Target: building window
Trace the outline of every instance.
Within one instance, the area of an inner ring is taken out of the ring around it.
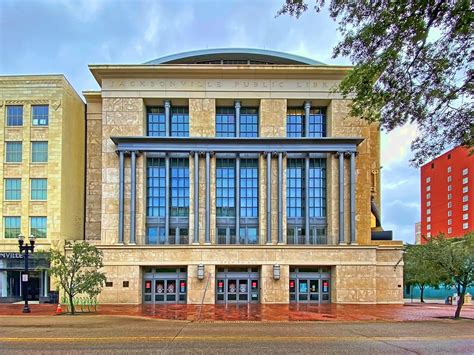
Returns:
[[[6,142],[6,162],[9,163],[21,163],[22,161],[22,142],[14,141],[16,142]]]
[[[216,213],[217,217],[235,217],[235,159],[217,159],[216,166]]]
[[[450,173],[451,173],[452,169],[451,166],[448,166],[447,168],[447,172]]]
[[[47,232],[47,217],[30,217],[30,234],[36,237],[37,238],[46,238]]]
[[[170,207],[171,205],[170,215],[177,217],[187,217],[189,213],[189,159],[183,158],[170,158],[171,182],[171,202]]]
[[[304,137],[304,126],[305,114],[304,109],[300,108],[288,108],[287,115],[287,137]]]
[[[287,162],[287,218],[293,218],[304,217],[303,209],[304,203],[304,177],[305,173],[304,166],[304,159],[288,159]]]
[[[426,179],[426,183],[430,183],[431,180],[430,177],[427,177]]]
[[[469,228],[469,224],[466,222],[467,223],[463,223],[463,229],[465,230]]]
[[[10,106],[6,106],[7,122],[7,126],[22,126],[23,124],[23,106],[19,105],[8,105]]]
[[[468,168],[464,168],[466,169],[463,169],[462,174],[464,176],[468,174]]]
[[[326,159],[310,159],[309,180],[309,217],[326,217]]]
[[[467,204],[463,205],[462,211],[463,210],[464,211],[468,211],[468,204]]]
[[[435,165],[434,163],[431,163],[431,169],[434,169]]]
[[[147,107],[147,136],[166,136],[166,124],[165,109],[162,107]]]
[[[43,200],[41,201],[47,200],[47,179],[31,179],[31,200]]]
[[[448,191],[452,191],[452,185],[448,185]]]
[[[49,117],[49,109],[48,105],[33,105],[32,108],[32,120],[33,126],[47,126],[49,122],[48,115]]]
[[[216,107],[216,137],[236,137],[236,128],[235,111],[234,107]]]
[[[13,179],[5,179],[5,200],[10,201],[15,201],[21,200],[21,179],[17,178]]]
[[[431,195],[432,194],[428,193],[426,195],[426,199],[430,199]]]
[[[165,213],[166,203],[165,199],[166,191],[166,172],[164,159],[158,158],[148,158],[147,161],[147,217],[165,217]]]
[[[426,191],[430,191],[431,190],[431,186],[429,185],[426,186]]]
[[[449,218],[450,217],[452,216],[452,210],[448,210],[447,214]]]
[[[326,137],[326,114],[324,108],[311,108],[309,118],[309,137]]]
[[[171,136],[184,137],[189,137],[189,112],[188,107],[171,107]]]
[[[468,213],[464,213],[463,216],[463,220],[468,220]]]
[[[452,202],[448,202],[448,208],[452,208]]]
[[[467,193],[468,191],[468,186],[464,186],[463,189],[463,193]]]
[[[21,217],[17,216],[19,217],[4,217],[4,234],[5,238],[17,238],[18,236],[21,232]]]
[[[468,177],[464,177],[466,178],[463,178],[463,184],[467,184],[468,182]]]
[[[462,200],[464,201],[462,202],[467,202],[468,200],[468,195],[464,195]]]
[[[452,234],[452,227],[448,227],[448,234]]]
[[[429,215],[426,219],[426,222],[429,222],[427,223],[431,222],[431,218]]]
[[[240,137],[258,137],[258,124],[259,126],[258,117],[258,108],[246,108],[242,107],[240,111]]]
[[[448,176],[447,179],[448,182],[451,182],[452,180],[452,176]]]
[[[448,219],[447,223],[448,225],[452,225],[452,219]]]
[[[249,217],[252,218],[258,218],[258,159],[241,159],[240,178],[240,217],[245,218]]]
[[[427,238],[431,238],[431,232],[428,232],[427,234]]]
[[[431,209],[429,209],[431,208],[427,209],[426,214],[427,212],[427,215],[431,214]]]
[[[431,230],[431,226],[429,223],[427,226],[427,230]]]
[[[430,207],[431,205],[431,201],[427,201],[426,204],[427,207]]]
[[[35,141],[37,142],[32,142],[32,163],[46,163],[48,160],[48,142],[46,141]]]
[[[452,195],[450,192],[447,196],[448,200],[452,199]]]

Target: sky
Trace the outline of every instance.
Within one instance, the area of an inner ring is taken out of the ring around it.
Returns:
[[[318,14],[310,10],[299,19],[286,16],[275,16],[284,0],[214,0],[162,0],[46,0],[0,0],[0,75],[17,74],[64,74],[78,92],[100,89],[86,66],[90,64],[138,64],[167,55],[192,50],[210,48],[244,47],[276,50],[304,56],[329,64],[352,64],[348,58],[332,59],[332,49],[340,39],[336,24],[325,10]],[[407,125],[388,133],[382,131],[382,224],[385,230],[394,230],[394,239],[414,243],[414,224],[420,219],[419,170],[409,166],[411,140],[416,136],[416,128]]]

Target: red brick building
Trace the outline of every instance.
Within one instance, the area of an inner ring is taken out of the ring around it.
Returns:
[[[462,147],[456,147],[431,161],[421,167],[421,234],[427,237],[434,236],[441,232],[450,237],[459,237],[474,229],[474,155],[469,156],[469,150]]]

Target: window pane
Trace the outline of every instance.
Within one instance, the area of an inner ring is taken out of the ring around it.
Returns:
[[[19,105],[10,106],[6,106],[7,122],[7,126],[22,126],[23,124],[23,106]]]
[[[235,109],[232,107],[217,107],[216,110],[216,137],[235,137],[236,130],[235,123]]]
[[[165,160],[161,158],[148,158],[147,161],[147,217],[165,217],[165,197],[166,179]]]
[[[309,217],[326,217],[326,159],[310,159],[309,178]]]
[[[304,185],[305,187],[304,178],[304,159],[288,159],[287,162],[287,218],[304,217]]]
[[[325,108],[316,108],[312,107],[310,110],[309,123],[309,137],[326,137],[326,112]]]
[[[6,142],[6,162],[15,163],[21,163],[22,161],[22,142]]]
[[[165,111],[164,107],[147,107],[147,136],[165,136],[166,134],[165,115]]]
[[[33,105],[32,108],[32,121],[34,126],[47,126],[48,124],[49,109],[48,105]]]
[[[45,238],[47,234],[47,217],[30,217],[30,234],[31,234],[38,238]]]
[[[217,159],[216,164],[216,211],[217,217],[235,217],[235,159]]]
[[[258,159],[241,159],[240,176],[240,215],[242,218],[246,218],[250,217],[254,218],[258,218]]]
[[[189,213],[189,160],[186,158],[170,158],[171,188],[170,216],[176,216],[187,217]]]
[[[32,142],[32,162],[35,163],[44,163],[48,161],[48,142],[46,141],[39,141],[35,142]]]
[[[303,108],[288,108],[287,115],[287,137],[304,137],[304,122],[305,114]]]
[[[47,200],[47,179],[31,179],[31,200]]]
[[[21,179],[5,179],[5,200],[21,200]]]
[[[20,233],[21,219],[20,217],[4,217],[4,234],[5,238],[17,238]]]
[[[258,137],[258,108],[241,108],[240,113],[240,137]]]
[[[175,136],[188,137],[189,135],[189,112],[188,107],[171,107],[171,136]]]

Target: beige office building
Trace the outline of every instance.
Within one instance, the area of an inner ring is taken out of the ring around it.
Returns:
[[[391,239],[391,232],[383,231],[380,225],[380,136],[379,126],[348,116],[349,102],[332,90],[351,68],[321,64],[313,60],[279,52],[244,49],[198,51],[174,55],[138,65],[91,65],[90,69],[102,90],[83,92],[87,102],[87,145],[85,237],[103,251],[107,283],[100,297],[105,303],[207,303],[403,303],[402,266],[395,268],[402,254],[402,243]]]

